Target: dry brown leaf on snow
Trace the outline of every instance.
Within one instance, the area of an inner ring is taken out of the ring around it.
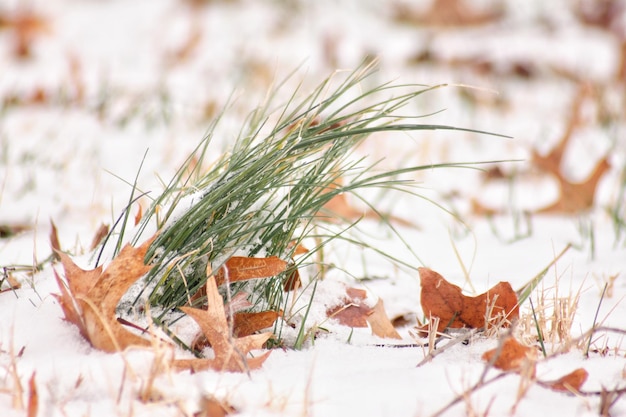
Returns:
[[[366,318],[371,328],[373,334],[382,338],[386,338],[401,339],[401,337],[394,327],[387,314],[384,308],[383,300],[379,298],[378,302],[374,307],[371,314]]]
[[[347,288],[346,295],[341,304],[330,309],[328,309],[326,313],[328,317],[337,319],[340,324],[351,327],[370,327],[373,335],[383,338],[388,338],[401,339],[386,313],[382,299],[379,299],[377,303],[373,308],[368,306],[364,301],[367,297],[366,291],[361,289]]]
[[[570,373],[554,381],[546,382],[541,384],[551,389],[556,391],[563,392],[571,392],[575,393],[579,392],[582,386],[586,381],[588,376],[588,372],[582,368],[578,368]]]
[[[460,328],[464,327],[475,328],[483,328],[487,320],[491,321],[498,318],[505,318],[508,323],[519,317],[519,307],[516,293],[508,282],[500,282],[486,292],[475,297],[464,296],[460,287],[450,283],[438,273],[427,268],[422,267],[418,269],[420,275],[421,289],[420,299],[423,312],[428,317],[436,317],[440,319],[437,331],[441,332],[447,328]]]
[[[222,298],[218,291],[215,277],[211,275],[207,281],[206,286],[208,309],[204,310],[188,307],[179,308],[197,323],[209,342],[214,352],[214,358],[188,359],[175,360],[173,366],[179,370],[190,370],[195,372],[210,369],[218,371],[241,372],[259,368],[267,358],[271,352],[267,351],[259,356],[251,358],[247,357],[251,350],[262,349],[265,342],[271,337],[273,333],[265,333],[237,338],[230,334],[230,330]]]
[[[66,319],[78,326],[80,332],[95,348],[108,352],[120,351],[130,346],[150,346],[151,342],[129,331],[118,322],[115,311],[120,299],[133,284],[150,270],[151,266],[144,264],[144,258],[148,248],[156,236],[155,235],[136,248],[127,244],[105,269],[101,266],[92,270],[84,270],[78,267],[66,254],[58,252],[64,269],[66,282],[62,281],[58,274],[53,271],[62,294],[54,294],[60,304]]]
[[[327,317],[335,319],[341,324],[346,326],[362,328],[368,326],[368,317],[374,310],[363,301],[367,298],[367,294],[365,290],[352,288],[346,288],[346,296],[342,299],[341,303],[326,310]]]
[[[513,337],[509,335],[502,343],[502,345],[497,348],[487,351],[482,355],[482,359],[488,362],[492,362],[493,366],[497,368],[505,371],[520,372],[528,366],[533,366],[533,376],[534,372],[535,353],[533,349],[527,346],[521,344]]]
[[[282,312],[278,312],[269,310],[268,311],[254,312],[237,312],[233,314],[232,332],[234,337],[240,337],[252,335],[258,331],[271,327],[276,322],[277,318],[282,316]],[[193,350],[200,351],[207,347],[210,347],[210,343],[204,334],[200,333],[194,339],[191,345]],[[228,310],[227,306],[224,311]]]

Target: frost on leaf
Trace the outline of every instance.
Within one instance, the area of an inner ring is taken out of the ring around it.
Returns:
[[[242,372],[258,368],[261,366],[271,352],[266,352],[259,356],[251,358],[247,355],[253,350],[262,349],[263,345],[273,334],[265,333],[240,337],[236,337],[231,334],[222,298],[218,291],[215,277],[211,275],[207,281],[206,288],[208,306],[207,310],[185,307],[179,308],[186,314],[196,321],[214,351],[214,358],[182,359],[174,361],[175,368],[182,370],[202,371],[208,369],[231,372]]]
[[[65,283],[55,271],[55,276],[62,294],[55,294],[65,315],[65,319],[77,325],[82,336],[88,340],[93,347],[108,352],[120,351],[130,346],[149,346],[151,342],[127,330],[117,321],[116,308],[122,296],[126,293],[130,286],[147,273],[152,267],[144,264],[144,257],[154,238],[153,236],[137,248],[127,245],[123,248],[115,259],[104,270],[102,266],[92,270],[82,270],[65,253],[57,252],[61,260],[65,274]]]
[[[445,280],[440,274],[422,266],[419,270],[421,285],[421,304],[424,314],[428,317],[436,317],[440,318],[437,331],[441,332],[447,328],[480,328],[485,327],[485,322],[491,322],[500,318],[505,319],[505,324],[514,320],[519,316],[519,307],[516,293],[508,282],[500,282],[486,292],[475,297],[465,296],[462,292],[461,288]]]

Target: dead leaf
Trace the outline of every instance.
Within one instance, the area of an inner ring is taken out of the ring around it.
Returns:
[[[396,4],[394,14],[397,21],[414,25],[425,26],[423,25],[448,27],[471,26],[484,25],[499,20],[504,14],[502,10],[498,9],[493,11],[483,12],[478,12],[474,10],[464,0],[434,0],[429,10],[423,13],[414,10],[403,4]]]
[[[39,408],[38,393],[35,378],[36,373],[33,371],[29,380],[28,384],[29,388],[28,393],[27,417],[37,417]]]
[[[67,286],[55,272],[55,277],[62,293],[55,295],[65,315],[65,319],[77,325],[81,333],[95,348],[108,352],[120,351],[130,346],[150,346],[150,341],[128,331],[117,320],[115,311],[121,297],[125,294],[129,287],[150,270],[151,266],[144,264],[144,257],[148,248],[156,236],[156,234],[137,248],[127,245],[123,248],[115,259],[103,270],[102,266],[92,270],[84,270],[75,265],[68,255],[58,252],[64,269]]]
[[[534,366],[535,357],[533,348],[520,344],[514,337],[509,336],[502,342],[502,346],[485,352],[482,356],[483,361],[493,362],[493,366],[499,369],[506,371],[519,372],[528,366]]]
[[[51,249],[52,247],[54,257],[58,260],[59,258],[58,254],[61,250],[61,249],[58,236],[58,232],[56,226],[52,220],[51,218],[50,222],[51,226],[50,237],[49,235]]]
[[[201,410],[193,414],[193,417],[224,417],[236,413],[237,411],[233,406],[225,402],[219,400],[213,397],[203,396],[200,401],[200,406]]]
[[[90,250],[95,250],[105,237],[108,235],[109,231],[109,226],[103,223],[101,223],[93,237],[90,246]]]
[[[379,299],[374,307],[368,306],[364,301],[367,297],[367,292],[364,290],[350,287],[346,289],[346,295],[340,304],[329,309],[326,313],[328,317],[338,320],[340,324],[351,327],[359,328],[370,327],[373,335],[383,338],[387,338],[402,339],[395,329],[386,313],[382,299]]]
[[[258,368],[261,366],[271,352],[269,351],[253,358],[246,358],[250,350],[262,349],[264,343],[271,337],[273,333],[265,333],[237,338],[231,335],[227,318],[224,309],[224,304],[221,296],[218,291],[215,277],[211,275],[207,280],[206,289],[208,305],[208,309],[204,310],[188,307],[181,307],[180,309],[198,323],[202,332],[206,337],[214,351],[214,359],[180,359],[174,361],[173,366],[180,370],[190,370],[195,372],[208,369],[231,372],[242,372]]]
[[[229,258],[215,276],[216,280],[218,286],[223,284],[227,279],[230,283],[247,280],[272,277],[284,272],[288,263],[275,256],[263,258],[243,257],[233,257]]]
[[[553,390],[563,392],[579,392],[582,386],[588,377],[588,372],[582,368],[578,368],[572,372],[562,377],[555,381],[544,383],[547,386]]]
[[[392,324],[386,313],[382,299],[379,298],[370,315],[368,315],[367,320],[371,328],[373,334],[382,338],[386,338],[401,339],[401,337]]]
[[[441,332],[447,328],[460,328],[464,327],[475,328],[481,328],[485,326],[486,318],[491,322],[498,318],[506,318],[507,322],[511,322],[519,316],[519,311],[517,295],[508,282],[500,282],[483,294],[473,297],[463,295],[461,288],[445,280],[440,274],[422,266],[419,270],[421,285],[421,304],[424,314],[428,317],[436,317],[440,319],[437,331]]]
[[[287,292],[295,290],[301,287],[302,283],[300,277],[299,271],[296,266],[291,265],[291,271],[288,272],[283,284],[283,291]]]
[[[271,311],[265,311],[261,312],[237,312],[233,314],[233,324],[232,329],[234,337],[239,337],[248,336],[256,332],[272,326],[278,317],[283,315],[281,312]],[[199,333],[194,339],[191,344],[192,349],[196,351],[200,351],[207,347],[211,346],[205,335],[203,333]],[[225,311],[229,310],[226,307]]]
[[[364,301],[367,296],[366,291],[360,289],[350,288],[346,288],[346,295],[341,302],[341,303],[331,308],[327,309],[326,313],[327,317],[336,319],[340,324],[351,327],[363,328],[368,326],[368,317],[373,311]]]
[[[138,204],[138,208],[134,218],[134,225],[137,226],[141,220],[143,216],[143,209],[141,204]]]
[[[273,326],[276,320],[282,315],[280,312],[272,311],[263,311],[259,312],[243,312],[235,313],[233,317],[233,337],[242,337],[250,335],[259,331]]]

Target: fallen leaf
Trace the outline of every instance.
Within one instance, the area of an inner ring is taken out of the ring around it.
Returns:
[[[109,226],[103,223],[101,223],[93,237],[90,246],[90,250],[93,250],[97,248],[104,238],[108,235],[109,231]]]
[[[363,328],[368,326],[368,316],[373,312],[372,308],[365,304],[364,300],[367,296],[366,291],[360,289],[350,288],[346,288],[346,295],[339,304],[331,308],[327,309],[326,313],[327,317],[337,320],[340,324],[351,327]]]
[[[422,266],[419,270],[421,285],[421,304],[424,314],[428,317],[436,317],[440,319],[437,331],[441,332],[447,328],[460,328],[464,327],[475,328],[485,327],[486,319],[490,322],[498,318],[505,318],[508,323],[519,317],[519,307],[516,293],[508,282],[500,282],[483,294],[473,297],[463,295],[461,288],[445,280],[440,274]]]
[[[37,417],[38,413],[39,405],[38,393],[35,378],[35,372],[33,372],[29,380],[28,384],[29,388],[28,393],[27,417]]]
[[[242,337],[250,335],[259,331],[273,326],[275,322],[281,315],[281,313],[274,311],[263,311],[259,312],[243,312],[235,313],[233,317],[233,337]]]
[[[587,379],[588,373],[584,368],[578,368],[572,372],[558,379],[558,380],[545,383],[543,384],[556,391],[565,392],[579,392],[582,386]]]
[[[141,220],[143,216],[143,209],[141,204],[138,204],[138,208],[134,218],[134,225],[137,226]]]
[[[278,317],[282,316],[282,312],[270,311],[263,311],[261,312],[235,312],[233,315],[233,319],[232,332],[234,337],[241,337],[251,335],[256,332],[270,327],[273,325]],[[192,349],[196,351],[200,351],[207,347],[210,347],[210,343],[204,334],[199,333],[194,339],[191,345]],[[228,315],[228,308],[225,306],[225,315],[230,319]]]
[[[229,258],[215,276],[216,282],[218,286],[223,284],[226,280],[231,283],[241,281],[255,279],[272,277],[284,272],[288,263],[275,256],[263,258],[243,257],[233,257]]]
[[[497,348],[487,351],[482,355],[482,359],[488,362],[492,362],[493,366],[504,371],[521,372],[526,366],[534,366],[535,357],[533,348],[520,344],[513,336],[508,336],[502,343],[502,345]]]
[[[300,277],[299,271],[296,267],[292,265],[291,271],[288,272],[283,284],[283,291],[287,292],[295,290],[301,287],[302,283]]]
[[[382,338],[386,338],[401,339],[401,337],[392,324],[386,313],[382,299],[379,298],[378,302],[373,308],[371,314],[367,316],[367,321],[371,328],[373,334]]]
[[[117,320],[115,311],[121,297],[125,294],[129,287],[149,271],[152,267],[144,264],[144,257],[148,248],[156,236],[156,234],[137,248],[126,245],[104,270],[102,266],[92,270],[84,270],[80,268],[64,253],[58,252],[65,272],[66,285],[55,271],[55,277],[62,294],[55,294],[65,315],[65,319],[77,325],[81,333],[95,348],[108,352],[120,351],[130,346],[150,346],[150,341],[128,331]]]
[[[186,359],[175,360],[173,366],[179,370],[190,370],[195,372],[208,369],[231,372],[242,372],[258,368],[261,366],[271,352],[268,351],[261,355],[253,358],[246,358],[250,350],[262,349],[264,343],[271,337],[273,333],[265,333],[237,338],[230,334],[230,329],[224,309],[224,304],[221,296],[218,291],[215,277],[211,275],[207,280],[206,287],[208,306],[207,310],[198,309],[189,307],[180,307],[180,309],[197,323],[209,342],[214,352],[214,358]]]
[[[213,397],[203,396],[200,401],[200,411],[193,414],[193,417],[224,417],[236,413],[237,411],[234,407],[227,403],[219,400]]]
[[[53,251],[54,258],[55,257],[58,261],[59,257],[57,253],[61,251],[58,235],[58,232],[56,226],[52,220],[50,220],[51,228],[49,239],[50,239],[50,245]]]
[[[463,0],[436,0],[432,2],[430,9],[423,13],[418,12],[403,4],[397,4],[394,13],[396,20],[405,23],[422,26],[426,25],[433,26],[455,27],[464,26],[476,26],[491,23],[500,19],[503,15],[503,11],[498,9],[493,11],[483,12],[478,12],[474,10]]]

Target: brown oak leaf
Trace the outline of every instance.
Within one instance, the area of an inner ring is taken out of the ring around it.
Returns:
[[[59,302],[64,313],[66,320],[75,324],[79,328],[81,335],[90,342],[93,347],[108,352],[120,351],[130,346],[150,346],[150,341],[126,329],[118,322],[115,311],[121,297],[125,294],[129,287],[149,271],[152,267],[144,264],[144,257],[155,235],[137,248],[126,245],[104,270],[102,266],[92,270],[84,270],[78,267],[67,254],[57,252],[63,265],[66,283],[54,272],[61,294],[54,295]]]
[[[265,333],[241,337],[236,337],[230,334],[230,330],[222,298],[218,291],[215,277],[211,275],[207,281],[206,286],[208,309],[204,310],[188,307],[179,308],[197,323],[209,342],[214,352],[214,358],[184,359],[175,360],[173,364],[176,369],[181,370],[201,371],[208,369],[231,372],[242,372],[259,368],[272,352],[268,351],[261,355],[251,358],[246,357],[253,350],[262,349],[264,343],[271,337],[272,333]]]
[[[445,280],[440,274],[422,266],[419,270],[421,285],[421,304],[424,314],[428,317],[439,317],[439,324],[437,330],[439,333],[447,328],[460,328],[464,327],[475,328],[483,328],[486,323],[499,318],[505,318],[508,323],[519,317],[519,307],[516,293],[508,282],[500,282],[486,292],[475,297],[470,297],[463,294],[461,288]]]

